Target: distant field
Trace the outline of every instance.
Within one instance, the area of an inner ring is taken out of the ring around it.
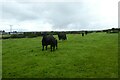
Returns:
[[[46,51],[42,51],[42,48],[41,43],[42,37],[32,38],[12,39],[7,39],[3,40],[3,44],[2,49],[3,50],[2,55],[3,67],[2,65],[3,71],[2,75],[4,79],[5,78],[117,78],[118,76],[118,34],[116,33],[112,34],[102,33],[92,33],[85,36],[83,37],[79,34],[67,34],[68,40],[64,41],[58,41],[58,50],[51,52],[50,51],[50,47],[48,47],[49,49]],[[57,36],[56,35],[54,36],[58,39]]]

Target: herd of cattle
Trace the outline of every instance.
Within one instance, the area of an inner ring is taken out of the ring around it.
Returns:
[[[43,34],[42,43],[42,52],[44,50],[44,46],[46,46],[46,50],[47,50],[47,46],[50,45],[50,47],[51,51],[55,51],[53,50],[57,49],[58,45],[58,42],[56,38],[53,37],[55,36],[51,35],[53,34],[47,35],[47,33],[43,33],[42,36]],[[66,33],[58,33],[58,39],[61,40],[67,40],[67,38]],[[84,32],[83,34],[82,32],[82,36],[84,36]],[[87,32],[85,32],[86,36],[87,34]]]
[[[48,35],[45,33],[43,33],[42,44],[42,52],[44,50],[44,46],[46,46],[46,50],[47,50],[47,46],[50,45],[51,51],[54,51],[56,47],[57,50],[57,48],[58,42],[56,38],[54,38],[54,36],[52,34]],[[58,33],[58,36],[59,40],[66,40],[67,38],[65,33]]]

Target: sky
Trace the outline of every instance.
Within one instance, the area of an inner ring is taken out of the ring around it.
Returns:
[[[100,30],[114,28],[112,27],[117,28],[118,26],[118,1],[120,1],[120,0],[49,0],[49,3],[48,0],[0,0],[0,30],[4,30],[8,32],[10,31],[10,26],[11,24],[12,31],[70,31],[89,30]]]

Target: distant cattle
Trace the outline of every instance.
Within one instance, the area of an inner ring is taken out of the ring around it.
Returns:
[[[44,50],[44,46],[46,46],[46,50],[47,50],[47,46],[50,45],[51,51],[54,51],[56,46],[56,50],[57,48],[57,39],[54,38],[53,35],[51,35],[43,34],[42,43],[42,52]]]
[[[66,33],[58,33],[58,36],[59,40],[67,40]]]
[[[85,32],[86,36],[88,32],[86,30]]]
[[[82,33],[82,36],[84,36],[84,33]]]

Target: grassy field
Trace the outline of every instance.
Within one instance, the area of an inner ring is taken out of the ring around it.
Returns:
[[[2,40],[0,40],[0,78],[2,78]],[[1,35],[0,34],[0,36],[1,36]]]
[[[2,48],[3,52],[2,53],[2,58],[3,63],[2,65],[3,69],[3,73],[2,74],[3,78],[117,78],[118,76],[118,34],[116,33],[112,34],[100,33],[92,33],[85,36],[83,37],[79,34],[67,34],[68,40],[64,41],[58,41],[58,50],[54,51],[55,52],[50,52],[50,48],[49,46],[47,51],[42,51],[41,41],[42,37],[32,38],[13,39],[9,39],[3,40],[2,45],[3,43]],[[56,35],[54,36],[58,39]]]

